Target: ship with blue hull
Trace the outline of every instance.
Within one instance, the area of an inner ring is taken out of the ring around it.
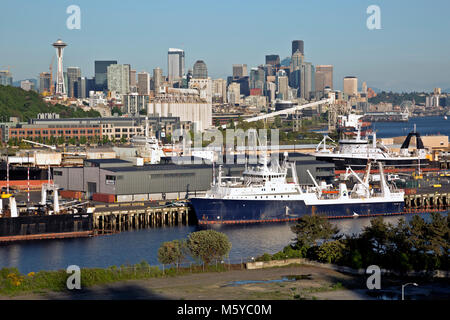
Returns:
[[[315,186],[299,186],[294,163],[290,163],[286,161],[281,165],[275,160],[268,167],[267,160],[263,159],[262,165],[251,168],[246,168],[242,177],[224,177],[220,167],[218,179],[213,182],[210,190],[202,197],[195,197],[190,200],[196,214],[199,224],[220,224],[295,221],[305,215],[321,215],[331,218],[339,218],[399,214],[404,211],[404,193],[386,181],[382,163],[378,163],[381,177],[379,186],[375,188],[369,185],[371,164],[367,164],[365,176],[361,178],[351,168],[347,168],[345,181],[352,177],[357,181],[351,190],[347,190],[347,185],[344,181],[339,184],[338,190],[332,190],[334,186],[316,182],[312,175],[308,172]],[[292,182],[288,182],[287,175],[289,169],[291,169]]]

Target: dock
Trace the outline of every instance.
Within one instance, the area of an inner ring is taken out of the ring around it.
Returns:
[[[101,234],[114,233],[128,230],[167,226],[185,225],[189,225],[189,208],[186,202],[176,204],[170,203],[161,203],[157,204],[150,202],[136,202],[132,203],[120,203],[95,205],[95,209],[93,217],[93,228],[96,234]]]

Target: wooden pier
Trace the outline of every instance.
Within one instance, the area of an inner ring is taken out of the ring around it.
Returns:
[[[165,205],[161,206],[153,206],[145,202],[139,202],[135,203],[129,203],[101,205],[97,205],[93,218],[93,227],[97,234],[101,234],[112,233],[135,229],[139,229],[155,227],[182,225],[188,225],[189,221],[189,209],[188,205],[170,206]]]
[[[443,211],[449,209],[450,196],[450,192],[435,192],[433,193],[421,193],[415,194],[405,195],[405,209],[423,209]]]

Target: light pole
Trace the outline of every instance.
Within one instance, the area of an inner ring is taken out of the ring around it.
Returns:
[[[403,285],[402,286],[402,302],[404,299],[404,288],[409,285],[419,286],[418,285],[417,283],[407,283]]]

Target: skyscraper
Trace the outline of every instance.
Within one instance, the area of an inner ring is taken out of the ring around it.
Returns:
[[[109,60],[107,61],[95,61],[95,89],[98,91],[104,91],[108,88],[107,75],[107,70],[108,66],[115,64],[117,64],[117,61],[113,60]]]
[[[299,70],[301,66],[304,62],[304,58],[303,54],[299,51],[298,50],[292,54],[291,63],[291,71]]]
[[[233,78],[237,78],[244,77],[248,75],[247,70],[247,65],[245,64],[233,64],[232,69]]]
[[[112,64],[107,67],[107,82],[109,91],[114,91],[119,94],[129,94],[129,77],[130,71],[129,65]]]
[[[137,86],[137,93],[140,95],[149,95],[150,91],[150,74],[146,72],[139,72],[137,76],[138,77]]]
[[[207,67],[204,61],[202,60],[197,60],[194,65],[193,70],[193,78],[200,79],[207,79],[208,77]]]
[[[302,64],[301,69],[301,76],[300,97],[307,100],[311,99],[311,93],[314,92],[315,82],[315,70],[314,66],[310,63],[306,62]]]
[[[57,68],[56,83],[56,87],[55,94],[58,95],[64,95],[66,94],[66,90],[64,81],[63,68],[63,54],[64,48],[68,45],[65,43],[60,39],[59,39],[54,43],[52,44],[55,49],[56,49],[57,59]]]
[[[285,71],[284,70],[280,70],[279,72],[278,70],[276,77],[276,81],[278,97],[279,98],[283,100],[288,99],[288,95],[289,87],[288,78]]]
[[[130,70],[130,87],[135,87],[137,85],[136,80],[136,70]]]
[[[333,90],[333,66],[331,65],[317,65],[316,68],[316,74],[318,78],[318,82],[317,80],[316,85],[315,91],[322,91],[327,87],[328,87]]]
[[[350,96],[356,96],[358,92],[357,90],[358,86],[358,81],[357,77],[351,76],[346,76],[345,78],[344,76],[343,86],[343,90],[344,94],[346,94]]]
[[[181,79],[185,73],[185,54],[183,50],[182,49],[170,48],[168,52],[168,78],[169,82],[182,80]]]
[[[265,58],[265,63],[271,65],[277,69],[280,67],[280,59],[279,55],[266,55]]]
[[[252,68],[250,74],[250,89],[261,89],[262,93],[264,91],[265,83],[265,74],[264,67],[260,66],[256,68]]]
[[[158,67],[154,69],[153,70],[153,90],[157,91],[162,85],[163,83],[163,78],[162,69]]]
[[[0,70],[0,85],[4,85],[5,86],[9,85],[12,86],[13,78],[11,72],[8,70]]]
[[[78,98],[80,93],[79,94],[78,90],[79,81],[81,77],[81,69],[78,67],[68,67],[67,70],[67,91],[68,97],[74,98]]]
[[[304,55],[304,41],[302,40],[293,40],[292,43],[292,56],[297,50],[301,52],[302,55]]]
[[[41,94],[45,92],[50,92],[51,83],[50,82],[50,73],[48,72],[41,72],[39,76],[39,91]]]

